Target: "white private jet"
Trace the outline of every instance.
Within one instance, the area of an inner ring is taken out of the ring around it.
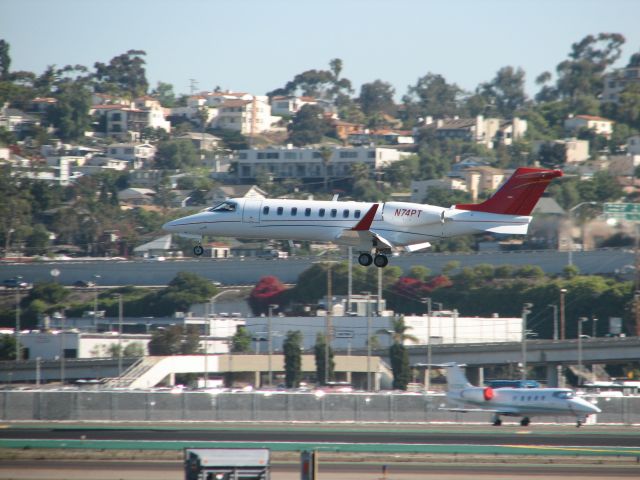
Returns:
[[[586,400],[575,396],[574,390],[563,388],[497,388],[472,386],[467,379],[460,365],[453,363],[438,365],[446,369],[448,387],[447,392],[447,400],[458,407],[446,409],[450,411],[465,412],[486,412],[493,413],[493,426],[500,426],[502,422],[499,416],[512,416],[523,417],[519,423],[523,426],[529,426],[531,416],[553,416],[566,415],[575,416],[577,420],[577,427],[581,426],[589,415],[601,412],[599,408]]]
[[[392,247],[402,247],[409,252],[428,248],[432,242],[454,236],[487,232],[505,234],[526,234],[531,218],[530,214],[542,194],[553,178],[562,176],[562,171],[536,168],[518,168],[505,184],[487,200],[478,204],[460,204],[447,208],[423,204],[400,202],[375,203],[330,201],[238,198],[227,200],[202,212],[168,222],[163,226],[164,230],[200,240],[205,235],[260,239],[331,242],[356,248],[360,253],[358,260],[362,266],[386,267]],[[203,248],[199,243],[194,248],[195,256],[203,255]]]

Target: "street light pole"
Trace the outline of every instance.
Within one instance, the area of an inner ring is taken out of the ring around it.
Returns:
[[[123,305],[122,294],[118,293],[118,319],[119,323],[118,330],[118,376],[121,376],[122,372],[122,360],[123,356],[122,343],[123,317]]]
[[[578,369],[579,375],[578,384],[581,385],[582,383],[582,344],[582,324],[588,320],[586,317],[580,317],[578,323]]]
[[[371,318],[369,310],[370,300],[370,292],[363,292],[366,296],[366,302],[365,309],[366,307],[367,325],[367,391],[371,391],[371,332],[372,328],[371,323]]]
[[[93,277],[95,279],[94,292],[94,299],[93,320],[93,326],[96,330],[97,332],[97,316],[98,294],[98,279],[102,277],[98,274],[94,274]]]
[[[20,283],[22,279],[21,275],[16,277],[17,282],[16,289],[16,309],[15,332],[15,337],[16,363],[20,362],[21,358],[21,343],[20,339],[21,321],[20,296]]]
[[[325,325],[325,350],[324,381],[325,386],[329,380],[330,369],[329,366],[329,360],[330,344],[332,336],[331,334],[332,320],[332,273],[331,269],[332,265],[330,261],[327,265],[327,299]]]
[[[566,330],[565,309],[565,296],[567,292],[567,289],[563,288],[560,291],[560,339],[565,341],[566,335]]]
[[[272,320],[273,309],[277,309],[279,305],[275,304],[270,304],[268,307],[269,316],[268,317],[268,383],[269,387],[272,387],[272,379],[273,375],[272,364]]]
[[[430,387],[431,366],[432,360],[431,328],[432,302],[432,298],[428,297],[423,299],[423,303],[427,303],[427,366],[425,382],[425,389],[428,394]]]
[[[527,379],[527,315],[531,313],[531,309],[534,304],[528,303],[524,303],[522,311],[522,338],[521,342],[522,350],[522,372],[521,377],[523,381]]]
[[[547,305],[553,309],[553,340],[558,340],[558,305],[554,304]]]

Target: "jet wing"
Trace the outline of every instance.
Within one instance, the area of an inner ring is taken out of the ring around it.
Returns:
[[[336,243],[350,246],[359,247],[363,250],[368,250],[371,246],[374,240],[381,247],[392,248],[398,245],[386,238],[371,228],[379,204],[373,204],[372,206],[362,219],[352,228],[343,230],[335,239]],[[428,242],[404,245],[405,252],[413,252],[428,248],[432,245]]]
[[[520,415],[519,409],[515,408],[490,409],[475,408],[441,408],[438,410],[441,410],[461,413],[478,412],[492,413],[504,415]]]

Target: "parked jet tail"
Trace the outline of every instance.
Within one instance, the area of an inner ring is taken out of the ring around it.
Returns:
[[[504,185],[484,202],[477,204],[463,204],[455,205],[456,209],[476,211],[490,213],[529,216],[541,196],[552,179],[563,175],[562,171],[556,170],[523,167],[517,169]]]

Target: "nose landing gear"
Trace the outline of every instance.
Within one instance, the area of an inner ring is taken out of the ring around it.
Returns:
[[[199,244],[198,244],[193,247],[193,251],[194,255],[198,257],[204,254],[204,248]]]

